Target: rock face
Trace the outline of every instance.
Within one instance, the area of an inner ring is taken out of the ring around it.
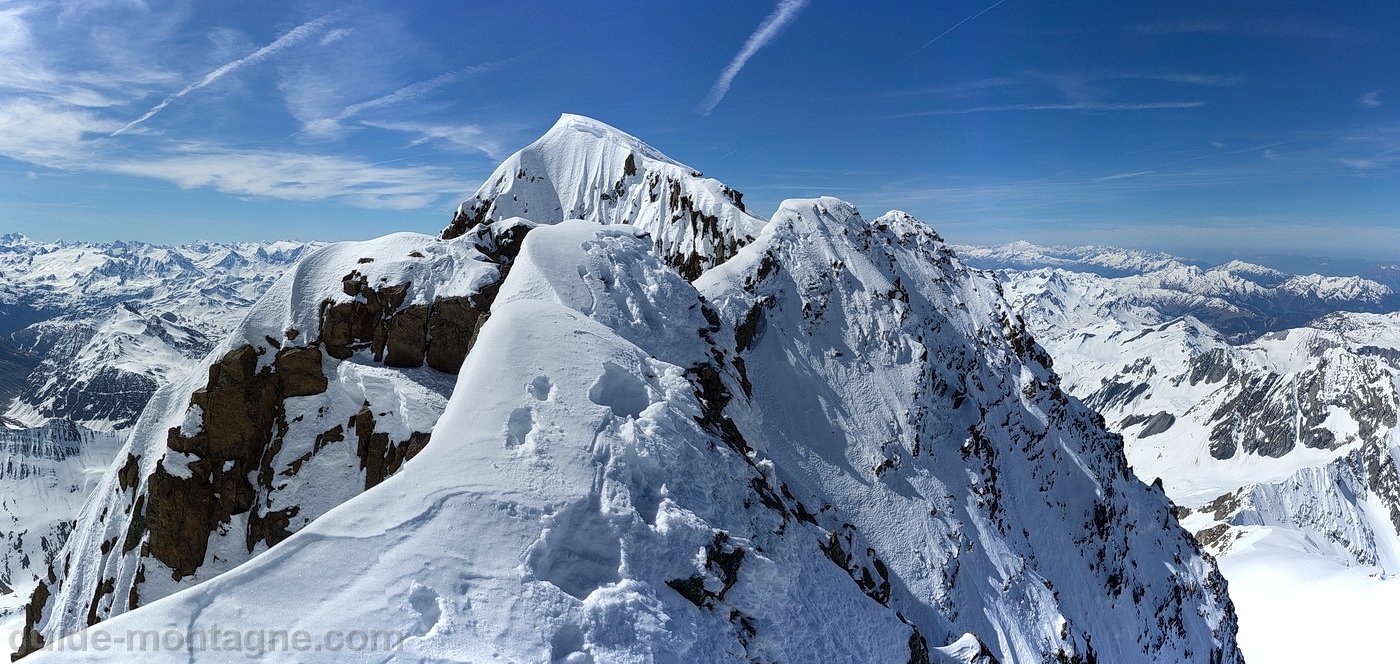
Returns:
[[[1160,489],[1138,482],[1101,419],[1063,391],[1049,361],[987,275],[967,269],[931,229],[901,212],[868,221],[838,199],[789,201],[768,224],[743,212],[738,196],[606,125],[568,115],[544,138],[517,155],[461,210],[442,240],[407,234],[319,249],[277,283],[195,373],[158,392],[82,514],[53,581],[37,588],[27,614],[28,650],[106,619],[110,630],[198,622],[323,633],[348,627],[393,630],[406,640],[389,658],[405,661],[818,661],[836,652],[856,662],[1238,662],[1233,610],[1212,562],[1177,524]],[[297,658],[333,662],[337,653],[300,652]]]
[[[566,219],[581,218],[601,223],[636,225],[652,236],[663,259],[686,279],[695,279],[702,271],[726,260],[758,233],[765,221],[745,210],[740,193],[669,158],[638,139],[589,118],[567,114],[539,140],[507,159],[471,198],[462,203],[441,237],[448,239],[462,235],[475,226],[513,217],[524,217],[541,224],[554,224]]]
[[[322,317],[322,340],[328,353],[336,359],[348,359],[359,349],[369,348],[374,360],[391,367],[409,368],[422,366],[426,362],[434,369],[455,375],[465,357],[471,338],[481,318],[487,311],[493,290],[488,289],[471,297],[442,297],[429,304],[402,305],[412,283],[373,288],[357,269],[343,278],[344,292],[355,299],[337,304],[327,299]]]

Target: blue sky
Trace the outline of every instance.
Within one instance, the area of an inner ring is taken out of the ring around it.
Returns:
[[[435,233],[500,160],[546,131],[562,111],[598,117],[742,191],[755,210],[766,215],[784,198],[827,194],[846,198],[872,216],[893,207],[912,212],[955,242],[1103,243],[1196,255],[1268,252],[1400,261],[1400,7],[1390,2],[948,2],[726,1],[695,3],[268,1],[12,0],[0,3],[0,228],[48,240],[359,239],[401,230]]]

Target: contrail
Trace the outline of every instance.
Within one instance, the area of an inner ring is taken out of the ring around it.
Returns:
[[[503,60],[473,66],[439,75],[430,79],[407,85],[385,96],[349,106],[331,120],[339,122],[358,114],[365,110],[416,99],[437,88],[464,78],[488,72],[498,68],[508,61]]]
[[[946,30],[899,61],[904,61],[926,48],[962,25],[983,15],[1007,0],[998,0],[998,1],[980,12],[974,15],[969,16]]]
[[[341,122],[368,110],[417,99],[444,85],[466,78],[492,71],[513,60],[507,59],[472,66],[404,86],[386,95],[348,106],[336,115],[307,123],[306,128],[310,133],[328,134],[334,131]]]
[[[195,90],[208,86],[227,74],[246,65],[254,64],[317,33],[334,18],[334,13],[318,18],[296,27],[268,45],[261,48],[246,56],[223,65],[209,73],[199,80],[168,96],[144,114],[111,134],[117,136],[147,120],[167,107],[174,101]]]
[[[725,96],[733,80],[753,55],[774,38],[803,10],[810,0],[781,0],[778,6],[750,36],[743,47],[715,82],[709,94],[697,110],[703,115],[708,115]]]

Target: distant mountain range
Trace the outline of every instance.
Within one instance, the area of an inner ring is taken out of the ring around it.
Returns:
[[[9,427],[37,427],[53,418],[68,420],[102,432],[131,426],[155,390],[174,375],[190,368],[236,325],[248,308],[277,277],[317,245],[291,242],[218,244],[200,243],[182,246],[164,246],[133,242],[94,243],[38,242],[17,234],[0,235],[0,368],[0,418]]]
[[[1243,576],[1261,567],[1298,565],[1318,571],[1291,580],[1299,597],[1328,570],[1348,569],[1382,578],[1400,573],[1400,477],[1396,466],[1400,405],[1400,306],[1389,286],[1364,278],[1291,275],[1240,260],[1205,269],[1165,255],[1098,247],[1051,249],[1020,243],[992,248],[964,247],[959,251],[971,264],[996,269],[1009,299],[1054,360],[1066,389],[1102,414],[1110,428],[1122,434],[1129,463],[1143,480],[1161,479],[1183,522],[1204,546]],[[1359,590],[1350,590],[1335,606],[1313,607],[1322,612],[1370,611]],[[1389,638],[1373,633],[1328,636],[1350,642]],[[1255,598],[1237,595],[1236,601],[1248,607]],[[1255,591],[1242,584],[1231,593]],[[1371,652],[1389,647],[1376,640]]]

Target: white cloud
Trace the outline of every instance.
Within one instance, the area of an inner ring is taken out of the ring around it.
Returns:
[[[104,134],[121,125],[117,122],[101,118],[93,110],[68,108],[50,101],[24,98],[0,102],[0,155],[20,161],[47,167],[63,169],[78,168],[100,148],[101,141],[93,138],[93,134]]]
[[[16,96],[42,98],[73,106],[100,108],[124,104],[145,94],[152,84],[169,81],[170,76],[137,56],[128,56],[124,49],[110,50],[106,48],[107,37],[96,27],[76,35],[53,35],[53,18],[42,13],[44,6],[15,3],[0,11],[0,98]],[[114,62],[120,67],[104,67]],[[87,51],[96,50],[101,58]]]
[[[117,161],[96,165],[100,170],[166,180],[186,189],[210,187],[225,193],[301,201],[338,200],[363,208],[414,209],[429,205],[445,194],[458,194],[467,187],[444,169],[426,167],[388,168],[353,159],[263,150],[236,150],[191,145],[188,154],[172,154],[152,159]]]
[[[326,33],[319,42],[321,46],[327,46],[350,36],[352,30],[344,29],[333,29]]]
[[[1349,27],[1324,24],[1313,18],[1288,17],[1257,18],[1240,23],[1217,18],[1201,18],[1136,25],[1132,27],[1138,33],[1158,35],[1201,34],[1238,34],[1251,37],[1330,40],[1351,40],[1361,37],[1365,32]]]
[[[1231,87],[1239,85],[1244,78],[1238,75],[1233,76],[1172,72],[1165,73],[1128,73],[1118,74],[1113,78],[1126,79],[1154,80],[1192,85],[1216,87]]]
[[[1369,91],[1356,100],[1357,105],[1363,108],[1372,109],[1380,107],[1383,103],[1379,98],[1382,90],[1378,89]]]
[[[1099,70],[1060,72],[1028,71],[1009,76],[974,80],[946,86],[886,94],[891,97],[926,94],[953,99],[983,99],[999,102],[896,114],[881,119],[886,119],[991,112],[1026,111],[1125,111],[1197,108],[1206,105],[1206,101],[1122,101],[1128,93],[1113,89],[1112,83],[1120,81],[1152,81],[1201,87],[1230,87],[1240,85],[1242,76],[1187,72],[1139,71],[1103,69]]]
[[[1144,24],[1134,26],[1135,31],[1145,34],[1163,34],[1167,35],[1205,33],[1223,33],[1232,30],[1232,25],[1222,20],[1201,18]]]
[[[808,4],[809,0],[781,0],[778,6],[760,25],[756,31],[752,33],[744,45],[714,83],[710,92],[697,110],[703,115],[708,115],[726,95],[734,79],[753,55],[778,35]]]
[[[1337,158],[1337,162],[1355,169],[1359,172],[1362,171],[1373,170],[1382,167],[1384,164],[1383,160],[1363,158]]]
[[[301,201],[336,200],[359,207],[409,209],[427,206],[444,194],[458,194],[467,188],[446,169],[422,167],[385,167],[357,159],[269,150],[237,150],[202,144],[171,145],[137,157],[120,150],[108,136],[121,123],[100,117],[89,109],[67,109],[26,99],[0,104],[0,156],[59,170],[113,173],[168,181],[187,189],[209,187],[225,193]],[[436,128],[444,139],[468,140],[470,128]]]
[[[285,149],[233,148],[210,141],[174,139],[180,132],[148,133],[142,123],[179,98],[322,33],[327,44],[346,39],[349,31],[326,29],[339,15],[334,13],[300,25],[260,49],[237,43],[238,33],[216,30],[206,34],[243,55],[226,61],[156,104],[131,123],[114,116],[160,87],[173,87],[177,75],[154,64],[161,61],[182,61],[182,54],[169,46],[172,35],[187,28],[188,18],[169,8],[137,6],[100,7],[95,4],[57,5],[37,3],[0,5],[0,156],[30,165],[69,172],[120,174],[169,182],[186,189],[207,188],[234,195],[302,201],[326,200],[366,208],[416,209],[432,204],[445,194],[460,195],[467,187],[447,168],[377,164],[361,157],[303,153]],[[479,126],[423,123],[392,127],[410,133],[413,143],[492,153],[499,148]],[[418,99],[437,86],[481,70],[471,67],[349,108],[345,118],[371,108]],[[29,170],[23,177],[34,179],[40,175]]]

